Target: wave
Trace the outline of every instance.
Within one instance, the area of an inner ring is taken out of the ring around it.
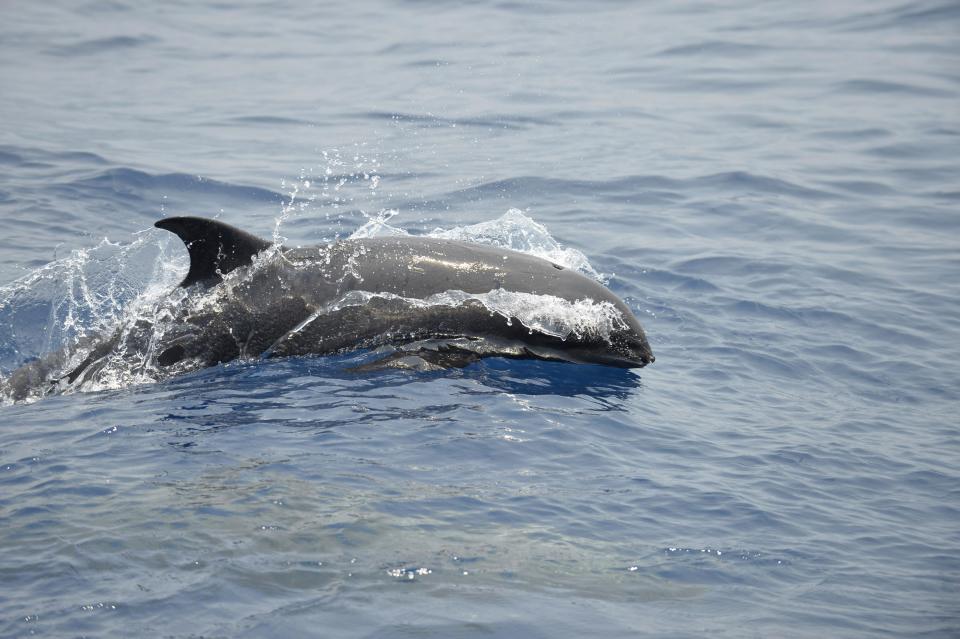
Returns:
[[[835,85],[835,90],[842,93],[866,94],[870,95],[875,94],[881,95],[897,94],[921,96],[954,98],[958,94],[954,91],[931,87],[882,80],[866,79],[855,79],[842,82]]]
[[[760,194],[819,200],[833,198],[844,199],[842,194],[792,182],[780,178],[742,171],[730,171],[686,178],[677,178],[658,175],[631,175],[601,180],[547,178],[535,176],[526,176],[490,181],[448,193],[441,199],[425,202],[426,207],[446,207],[450,201],[461,202],[493,198],[508,199],[529,195],[544,201],[575,196],[586,196],[603,201],[616,202],[642,200],[655,196],[666,201],[679,201],[697,193],[736,194]]]
[[[237,116],[222,120],[211,122],[215,126],[245,125],[292,126],[321,126],[320,122],[296,118],[272,116],[268,115],[253,115],[249,116]]]
[[[950,2],[937,5],[927,2],[911,2],[898,7],[876,11],[871,11],[858,14],[837,21],[836,26],[846,31],[876,31],[892,29],[899,31],[906,29],[930,28],[956,32],[954,26],[960,17],[960,5]]]
[[[70,57],[101,54],[138,48],[157,42],[158,38],[148,35],[139,36],[118,36],[86,40],[66,45],[52,47],[46,51],[51,55],[62,57]]]
[[[722,57],[731,58],[749,57],[768,52],[779,50],[772,47],[762,45],[722,41],[707,41],[698,43],[678,46],[665,49],[656,54],[657,56],[670,57],[706,56],[710,58]]]
[[[432,114],[416,114],[408,113],[371,111],[362,115],[365,119],[381,120],[414,125],[425,128],[448,127],[477,127],[495,129],[520,129],[527,128],[532,125],[551,125],[556,123],[548,119],[530,116],[508,115],[497,115],[485,117],[467,117],[453,118],[440,116]]]
[[[180,173],[154,174],[130,168],[121,167],[106,170],[91,177],[83,178],[53,188],[95,192],[106,191],[113,193],[142,193],[148,191],[162,191],[195,194],[199,193],[240,200],[267,203],[279,203],[285,199],[286,195],[263,188],[233,184],[199,176]]]
[[[8,164],[25,168],[35,168],[39,167],[52,168],[57,164],[78,165],[94,165],[99,166],[111,164],[108,160],[101,156],[94,153],[82,151],[52,151],[31,147],[23,147],[12,145],[0,145],[0,163]]]

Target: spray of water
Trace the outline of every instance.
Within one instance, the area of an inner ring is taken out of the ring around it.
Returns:
[[[147,317],[152,324],[158,302],[168,296],[187,269],[186,259],[173,249],[167,235],[154,230],[137,233],[131,242],[124,244],[104,240],[94,247],[76,250],[0,288],[0,370],[9,372],[31,362],[42,363],[44,356],[48,362],[41,369],[55,374],[76,365],[89,355],[98,340],[124,326],[143,326]],[[120,357],[126,354],[119,349],[113,355]],[[112,387],[125,384],[120,379]]]
[[[603,339],[609,342],[611,336],[615,331],[628,328],[621,312],[612,303],[581,300],[573,302],[554,296],[515,292],[498,289],[482,294],[473,294],[458,290],[451,290],[422,299],[405,297],[379,292],[351,291],[334,303],[324,308],[322,312],[330,312],[349,306],[361,306],[376,298],[400,300],[412,307],[460,306],[469,301],[479,302],[493,314],[503,317],[509,325],[515,318],[532,333],[538,332],[565,340],[571,337],[582,339],[590,337]]]

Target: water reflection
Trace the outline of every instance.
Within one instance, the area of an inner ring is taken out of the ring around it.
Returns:
[[[629,397],[643,388],[640,376],[629,370],[599,366],[490,358],[463,368],[432,372],[393,370],[358,373],[351,369],[371,357],[370,353],[339,356],[298,358],[221,366],[181,377],[144,389],[145,401],[154,401],[159,394],[167,414],[163,421],[187,431],[214,431],[232,427],[274,422],[278,427],[303,426],[328,430],[348,423],[354,425],[399,420],[418,420],[431,423],[462,419],[456,415],[461,411],[481,410],[487,396],[506,394],[512,396],[554,396],[582,402],[583,412],[624,411]]]

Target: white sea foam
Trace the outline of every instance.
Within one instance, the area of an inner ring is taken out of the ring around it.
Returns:
[[[405,236],[410,235],[407,231],[401,228],[393,226],[388,223],[392,218],[399,214],[399,211],[392,209],[386,209],[380,211],[377,215],[372,217],[349,236],[349,239],[360,239],[376,237]]]
[[[124,244],[103,240],[94,247],[76,250],[0,288],[0,331],[7,336],[0,360],[0,368],[9,372],[26,362],[47,354],[65,351],[69,356],[51,361],[50,376],[55,379],[80,364],[90,352],[97,341],[118,331],[125,338],[133,331],[140,330],[155,335],[153,327],[163,327],[162,314],[170,304],[176,304],[176,286],[187,269],[185,256],[170,248],[173,242],[159,231],[152,230],[136,234],[132,242]],[[82,386],[86,390],[123,387],[135,381],[149,381],[154,377],[142,366],[149,353],[130,353],[126,347],[126,340],[121,338],[118,348],[108,355],[108,360],[95,384]],[[148,345],[156,340],[146,339]]]
[[[71,345],[86,337],[104,333],[174,288],[188,266],[184,257],[169,249],[169,240],[157,231],[149,231],[136,235],[132,242],[125,244],[103,240],[94,247],[74,250],[67,256],[56,260],[0,288],[0,329],[11,336],[11,351],[4,353],[2,365],[6,367],[15,363],[17,358],[30,357]]]
[[[486,222],[444,230],[439,228],[429,233],[430,237],[485,244],[530,254],[581,272],[599,281],[605,280],[592,266],[584,254],[576,249],[564,247],[554,239],[546,228],[516,208],[512,208],[499,218]]]
[[[349,306],[362,306],[374,298],[397,299],[416,307],[445,306],[459,306],[471,300],[479,302],[493,314],[501,315],[509,322],[515,319],[531,331],[566,339],[572,337],[579,339],[587,337],[597,337],[608,340],[614,331],[628,328],[622,314],[611,302],[596,302],[584,299],[572,302],[556,296],[514,292],[500,289],[481,294],[471,294],[456,289],[424,298],[410,298],[387,293],[378,293],[363,291],[351,291],[325,309],[325,313]]]

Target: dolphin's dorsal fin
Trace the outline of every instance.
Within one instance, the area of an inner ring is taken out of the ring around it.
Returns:
[[[186,287],[198,282],[212,285],[220,282],[223,275],[237,268],[250,264],[253,256],[269,247],[272,243],[216,220],[194,217],[171,217],[157,221],[154,226],[175,233],[184,243],[190,255],[190,267],[187,275],[179,286]]]

